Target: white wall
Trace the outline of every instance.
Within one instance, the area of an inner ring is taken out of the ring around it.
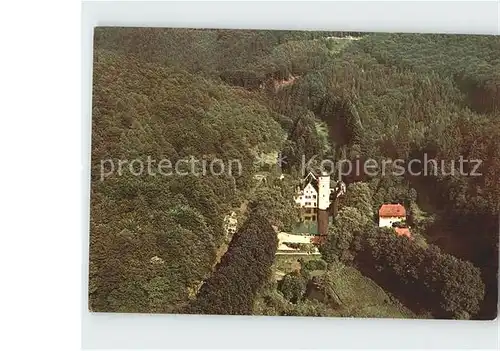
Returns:
[[[392,224],[396,222],[400,222],[405,220],[405,219],[404,215],[403,217],[379,217],[379,227],[392,227]]]
[[[325,210],[329,207],[330,203],[330,177],[328,176],[320,176],[318,182],[319,193],[318,196],[319,200],[318,201],[318,208],[324,210]]]

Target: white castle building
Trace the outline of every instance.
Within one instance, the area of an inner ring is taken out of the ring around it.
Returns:
[[[295,203],[302,209],[301,214],[301,219],[306,222],[317,221],[320,235],[326,235],[329,219],[328,220],[330,207],[337,197],[345,194],[346,188],[344,183],[334,181],[332,184],[330,175],[324,173],[320,175],[316,175],[311,172],[309,172],[303,180],[301,185],[297,190],[297,194],[295,198]]]

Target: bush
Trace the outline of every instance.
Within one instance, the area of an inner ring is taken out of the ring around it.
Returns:
[[[309,271],[320,270],[326,270],[327,268],[327,262],[321,259],[312,259],[314,260],[310,260],[303,263],[302,268]]]
[[[295,304],[299,302],[302,298],[305,292],[306,288],[306,281],[301,275],[296,272],[292,272],[284,276],[282,280],[279,285],[279,291],[283,294],[286,299]]]

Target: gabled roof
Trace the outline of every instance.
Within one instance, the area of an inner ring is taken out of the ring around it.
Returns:
[[[396,232],[399,236],[408,236],[406,237],[411,238],[411,234],[409,230],[409,228],[401,228],[397,227],[395,228],[394,228]]]
[[[305,182],[301,188],[301,190],[304,190],[310,183],[317,193],[319,190],[318,184],[317,180],[313,179],[311,181]]]
[[[399,204],[384,204],[380,207],[379,212],[379,217],[405,217],[406,215],[406,211],[403,205]]]
[[[303,180],[306,182],[314,180],[318,180],[317,179],[316,175],[311,172],[309,172],[304,178]]]

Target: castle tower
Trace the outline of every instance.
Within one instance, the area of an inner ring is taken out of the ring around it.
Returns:
[[[323,210],[327,210],[330,205],[330,176],[326,174],[322,174],[322,175],[318,177],[318,209]]]
[[[320,235],[327,235],[328,231],[328,209],[330,205],[330,176],[324,173],[318,177],[318,217],[317,215],[318,223],[318,231]]]

